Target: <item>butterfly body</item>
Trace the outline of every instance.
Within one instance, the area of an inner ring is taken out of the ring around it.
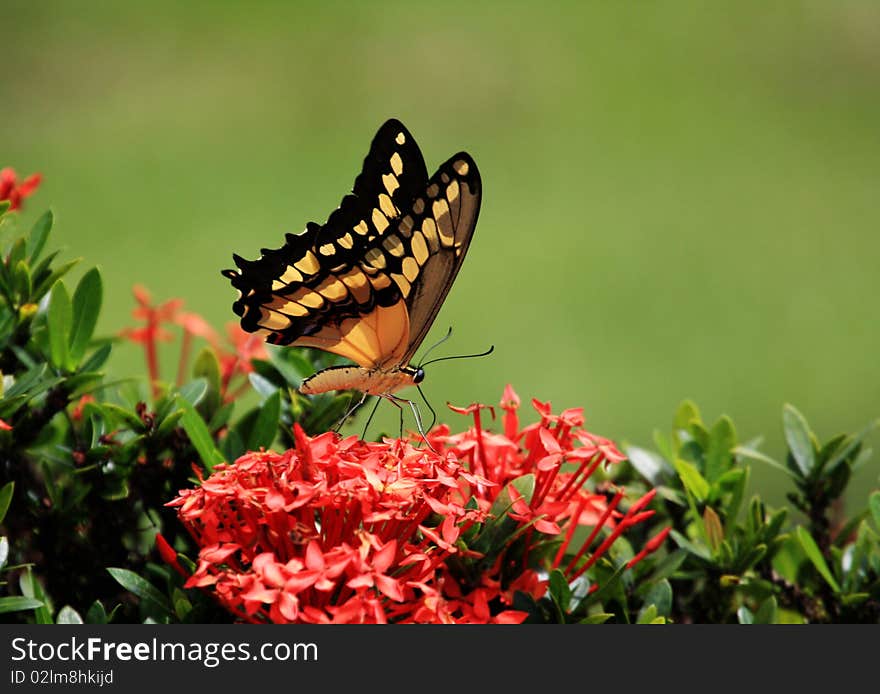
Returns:
[[[238,269],[223,271],[240,294],[233,307],[245,331],[263,334],[268,343],[319,348],[353,360],[357,366],[332,367],[305,380],[299,389],[304,395],[348,388],[386,397],[407,386],[418,384],[425,373],[409,363],[428,332],[460,268],[472,238],[480,208],[482,185],[476,163],[463,151],[444,162],[429,180],[422,154],[408,130],[393,118],[379,128],[353,188],[323,226],[311,222],[300,235],[287,234],[285,245],[277,249],[263,249],[261,257],[253,262],[233,255]]]
[[[424,371],[416,367],[395,365],[388,369],[376,368],[369,369],[357,366],[346,366],[332,367],[320,371],[304,381],[298,390],[303,394],[310,395],[335,390],[350,389],[357,390],[367,395],[387,397],[406,387],[419,384],[424,377]]]

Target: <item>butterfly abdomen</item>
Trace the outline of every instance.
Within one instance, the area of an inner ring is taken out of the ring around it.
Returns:
[[[422,380],[415,375],[419,372],[411,367],[395,368],[388,370],[374,369],[352,366],[342,366],[325,369],[306,379],[299,388],[299,392],[305,395],[312,395],[334,390],[356,390],[366,394],[380,396],[390,394],[408,386],[414,385]]]

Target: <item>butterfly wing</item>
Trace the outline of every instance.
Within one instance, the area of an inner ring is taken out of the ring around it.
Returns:
[[[352,191],[322,226],[310,222],[302,235],[287,234],[285,245],[277,249],[263,249],[260,259],[252,262],[234,255],[238,270],[223,271],[241,295],[232,306],[246,332],[262,332],[273,344],[314,346],[341,354],[367,367],[401,355],[410,332],[400,287],[391,279],[389,271],[400,270],[400,262],[390,262],[382,242],[395,230],[401,213],[425,187],[428,178],[423,157],[412,135],[398,120],[391,119],[378,130]],[[358,327],[351,339],[345,340],[353,325]]]
[[[477,168],[470,156],[462,152],[446,161],[429,181],[421,152],[411,135],[399,121],[389,120],[378,131],[351,194],[346,196],[324,225],[309,223],[302,235],[287,234],[285,246],[272,250],[263,249],[261,258],[252,262],[234,255],[238,270],[223,271],[241,295],[233,305],[245,331],[264,333],[268,341],[276,344],[317,347],[346,357],[367,368],[406,364],[425,337],[461,265],[475,227],[481,200],[481,182]]]
[[[408,363],[426,336],[456,277],[469,247],[479,214],[482,192],[481,178],[476,164],[468,154],[461,152],[447,160],[432,177],[422,195],[413,202],[411,215],[404,216],[400,224],[400,234],[407,238],[410,256],[419,268],[409,287],[405,281],[400,284],[408,307],[410,337],[402,362]]]

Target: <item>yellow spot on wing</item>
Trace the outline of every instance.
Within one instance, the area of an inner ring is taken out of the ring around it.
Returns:
[[[400,185],[397,177],[392,174],[384,174],[382,177],[383,184],[388,194],[388,195],[392,195],[399,186]]]
[[[376,291],[380,291],[390,286],[391,285],[391,281],[387,274],[381,273],[373,277],[369,277],[369,280],[373,287]]]
[[[412,237],[411,246],[413,255],[418,265],[423,266],[429,255],[427,246],[424,235],[420,232],[416,232]]]
[[[366,235],[369,230],[367,223],[363,220],[352,229],[356,232],[361,235]]]
[[[383,240],[383,247],[396,257],[402,257],[404,254],[404,248],[400,238],[393,234]]]
[[[381,193],[379,196],[379,204],[382,211],[388,218],[395,218],[397,215],[397,211],[391,199],[388,195]]]
[[[409,282],[413,282],[419,273],[419,265],[413,257],[406,257],[402,263],[402,272]]]
[[[433,201],[432,212],[437,222],[441,243],[444,247],[452,246],[454,242],[454,234],[451,221],[449,207],[445,199],[440,199]]]
[[[467,162],[462,160],[457,160],[453,165],[454,170],[461,176],[467,176],[469,170],[469,166]]]
[[[387,228],[389,224],[388,220],[381,210],[377,208],[373,208],[372,219],[373,224],[377,230],[380,234],[384,232]]]
[[[422,231],[427,241],[431,253],[437,252],[440,248],[440,244],[436,225],[433,219],[427,217],[423,222]]]
[[[348,292],[344,283],[334,277],[329,277],[315,288],[322,296],[331,301],[338,301],[347,296]]]
[[[382,269],[386,267],[386,260],[382,251],[377,248],[370,248],[363,257],[365,261],[377,269]]]
[[[408,297],[411,287],[410,283],[404,275],[397,273],[392,273],[391,277],[400,289],[404,297]]]
[[[302,258],[294,264],[297,269],[308,275],[313,275],[320,269],[320,263],[312,251],[308,250]]]
[[[322,255],[329,256],[335,254],[335,246],[331,243],[322,245],[319,249],[319,251]]]
[[[406,142],[406,138],[404,133],[400,132],[396,137],[395,140],[398,145],[402,145]]]
[[[393,171],[395,175],[400,176],[403,170],[403,163],[399,153],[396,152],[391,155],[390,162]]]
[[[353,246],[353,239],[350,233],[346,233],[346,234],[339,238],[338,242],[341,247],[345,249],[351,249]]]
[[[351,292],[355,299],[359,304],[363,304],[367,303],[370,297],[370,288],[367,277],[360,269],[356,268],[341,276],[341,279]]]
[[[271,330],[283,330],[291,325],[291,321],[288,317],[270,309],[263,308],[261,311],[261,319],[259,323],[262,327]]]

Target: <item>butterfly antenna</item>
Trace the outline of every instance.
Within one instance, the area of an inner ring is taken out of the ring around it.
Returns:
[[[424,361],[433,350],[440,345],[446,341],[451,337],[452,331],[452,327],[450,326],[445,336],[429,347],[425,353],[422,357],[422,363],[419,364],[419,369],[424,363]]]
[[[464,355],[457,355],[437,358],[420,364],[419,369],[430,364],[442,361],[455,359],[476,358],[490,355],[494,350],[494,344],[489,349],[481,353]]]
[[[381,398],[376,398],[376,401],[373,407],[365,425],[361,436],[361,440],[365,440],[367,431],[370,424],[377,410]]]

